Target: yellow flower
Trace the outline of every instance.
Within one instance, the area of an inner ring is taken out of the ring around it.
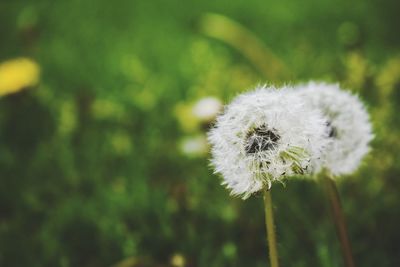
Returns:
[[[36,85],[39,81],[40,68],[38,64],[34,61],[30,59],[26,58],[16,58],[18,59],[9,60],[4,62],[0,64],[0,96],[17,92],[27,87]]]

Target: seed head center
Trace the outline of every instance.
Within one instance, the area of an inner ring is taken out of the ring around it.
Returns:
[[[268,129],[268,128],[265,124],[253,129],[252,129],[247,133],[246,140],[245,150],[247,154],[252,154],[263,151],[272,150],[274,149],[278,142],[280,138],[280,137],[279,133],[278,135],[276,129]]]
[[[337,131],[336,126],[335,128],[329,120],[326,124],[328,128],[328,136],[331,138],[336,138],[337,136]]]

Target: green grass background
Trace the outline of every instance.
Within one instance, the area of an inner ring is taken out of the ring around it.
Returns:
[[[24,1],[0,0],[0,62],[23,56],[32,58],[40,65],[42,73],[39,86],[0,98],[0,266],[84,266],[177,266],[175,258],[183,258],[186,266],[268,266],[262,200],[256,196],[246,201],[231,198],[208,165],[208,154],[185,154],[178,148],[185,138],[204,135],[206,129],[195,123],[191,126],[179,106],[188,106],[203,97],[216,96],[226,103],[239,93],[260,83],[285,84],[314,79],[340,83],[362,97],[370,110],[376,136],[372,144],[373,149],[357,173],[341,181],[339,185],[357,266],[400,267],[400,152],[400,67],[399,2],[394,0],[336,1],[319,0],[245,1],[212,0],[170,1],[133,0],[109,1],[104,0]],[[340,251],[322,187],[311,181],[291,180],[273,187],[278,244],[282,266],[343,266]],[[221,27],[225,33],[234,35],[236,30],[206,19],[209,13],[221,14],[253,33],[253,39],[244,42],[241,35],[232,44],[207,33]],[[254,56],[267,64],[267,70],[261,70],[240,46],[262,45],[264,49]],[[276,69],[278,62],[285,68]]]

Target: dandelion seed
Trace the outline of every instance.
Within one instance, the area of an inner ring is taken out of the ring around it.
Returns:
[[[208,133],[208,139],[212,146],[212,164],[215,168],[215,172],[223,176],[223,184],[230,190],[232,195],[237,195],[245,199],[251,195],[265,188],[269,189],[274,181],[281,181],[286,177],[294,175],[307,173],[310,162],[321,155],[322,150],[329,142],[325,125],[326,121],[318,110],[314,110],[305,105],[301,99],[287,88],[276,90],[275,88],[259,87],[254,91],[243,94],[234,99],[232,103],[225,108],[224,113],[217,117],[215,127]]]

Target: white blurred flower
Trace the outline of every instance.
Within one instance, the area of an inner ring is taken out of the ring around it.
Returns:
[[[213,97],[207,97],[201,99],[195,103],[192,109],[192,112],[195,117],[200,120],[205,121],[210,121],[214,119],[221,110],[223,106],[222,105],[221,101],[217,98]]]
[[[189,156],[193,157],[197,156],[201,156],[205,155],[208,151],[208,144],[205,136],[203,135],[198,135],[196,136],[186,137],[181,140],[179,147],[181,152],[186,155]]]
[[[346,91],[340,89],[339,85],[313,82],[307,84],[298,86],[296,93],[307,101],[312,107],[320,110],[327,119],[327,129],[329,138],[331,142],[321,158],[315,161],[316,171],[324,167],[334,175],[340,175],[349,174],[355,171],[358,167],[362,159],[370,150],[369,143],[373,138],[372,129],[368,113],[363,104],[358,97]]]
[[[240,95],[225,109],[224,113],[217,118],[215,126],[208,134],[208,139],[212,146],[212,164],[215,168],[216,173],[222,174],[223,178],[222,184],[231,190],[231,195],[238,195],[247,198],[252,194],[264,188],[270,188],[273,181],[281,181],[284,177],[307,172],[311,160],[318,158],[327,142],[326,122],[319,111],[307,107],[301,99],[287,88],[279,89],[261,87],[251,92]]]

